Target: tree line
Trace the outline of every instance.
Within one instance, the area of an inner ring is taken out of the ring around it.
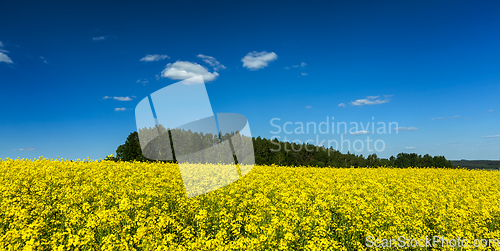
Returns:
[[[380,158],[374,153],[367,156],[359,155],[348,152],[344,154],[332,148],[327,148],[323,146],[317,146],[310,144],[299,144],[288,142],[283,142],[276,139],[272,140],[260,137],[252,138],[256,165],[264,165],[305,166],[328,167],[369,167],[389,166],[401,168],[412,167],[433,167],[454,168],[453,164],[443,156],[430,156],[428,153],[423,156],[415,153],[399,153],[396,157],[392,156],[389,158]],[[118,146],[115,157],[107,157],[106,160],[119,161],[154,161],[158,160],[166,162],[177,162],[173,149],[172,139],[173,135],[170,130],[160,127],[157,131],[160,135],[152,133],[152,128],[144,129],[145,131],[140,130],[141,138],[138,132],[132,132],[127,138],[124,144]],[[194,142],[196,143],[183,145],[184,152],[194,153],[201,149],[223,143],[230,137],[234,136],[234,133],[223,135],[201,134],[194,132],[184,130],[180,130],[173,134],[182,139],[183,142]],[[146,140],[150,143],[141,151],[141,140]],[[202,155],[199,159],[201,162],[206,161]],[[237,163],[237,158],[233,155],[233,156]],[[215,153],[210,156],[216,156]]]

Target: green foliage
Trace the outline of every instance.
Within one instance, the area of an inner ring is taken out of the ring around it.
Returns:
[[[142,153],[140,144],[138,134],[137,132],[132,132],[127,138],[127,139],[124,144],[119,146],[116,151],[116,160],[127,161],[131,161],[135,160],[140,161],[145,161],[146,159]]]

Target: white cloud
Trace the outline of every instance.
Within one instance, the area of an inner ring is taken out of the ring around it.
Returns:
[[[127,109],[125,108],[115,108],[114,111],[124,111]]]
[[[7,56],[7,55],[2,52],[0,52],[0,62],[4,62],[10,64],[14,62]]]
[[[302,76],[307,76],[309,74],[307,73],[301,73]]]
[[[40,56],[40,57],[45,64],[49,64],[48,63],[43,56]]]
[[[442,120],[453,119],[461,117],[458,115],[451,117],[440,117],[432,118],[432,120]]]
[[[355,101],[352,101],[351,104],[355,106],[366,105],[382,104],[388,102],[384,100],[372,100],[374,101],[367,99],[359,99]]]
[[[374,105],[381,104],[389,102],[389,99],[384,99],[386,100],[377,99],[381,96],[369,96],[365,99],[359,99],[355,101],[351,101],[351,105],[355,106],[370,105]]]
[[[202,54],[200,54],[196,56],[202,59],[202,60],[214,68],[214,70],[225,69],[227,68],[223,65],[213,57],[204,55]]]
[[[0,49],[0,52],[7,53],[9,53],[9,51],[2,49]],[[3,43],[0,41],[0,48],[4,47]]]
[[[417,147],[405,147],[405,149],[415,149]]]
[[[265,67],[268,66],[268,63],[277,59],[277,55],[273,52],[269,53],[265,51],[259,52],[253,51],[255,52],[250,52],[242,59],[241,60],[243,63],[243,67],[245,67],[248,69],[253,70],[257,70]]]
[[[398,131],[413,131],[419,129],[415,127],[396,127],[398,128],[394,128],[393,130]]]
[[[165,59],[169,59],[171,58],[167,55],[154,54],[152,55],[147,54],[146,56],[140,59],[140,61],[148,62],[159,61]]]
[[[494,111],[492,110],[487,111],[490,113],[491,113]]]
[[[484,136],[484,138],[500,138],[500,135],[487,135],[489,136]]]
[[[305,62],[301,62],[301,64],[299,65],[292,65],[292,68],[298,68],[300,65],[303,69],[307,64]],[[291,68],[287,66],[285,67],[283,68],[287,70],[288,70]]]
[[[139,79],[135,82],[138,83],[143,83],[144,84],[150,82],[146,79]]]
[[[344,107],[347,106],[343,103],[341,103],[337,106],[342,107]]]
[[[308,109],[312,108],[312,106],[306,106],[306,109]]]
[[[371,132],[367,131],[359,131],[351,133],[351,135],[361,135],[368,134]]]
[[[100,41],[111,38],[118,38],[115,36],[111,35],[107,35],[105,36],[93,37],[92,40],[95,41]]]
[[[20,151],[32,151],[37,150],[35,148],[31,147],[25,147],[27,148],[22,148],[18,150]]]
[[[106,96],[102,98],[105,99],[112,99],[120,101],[131,101],[132,99],[127,96],[128,97],[112,97]]]
[[[189,62],[185,61],[176,61],[175,63],[171,63],[167,64],[166,68],[162,71],[161,76],[176,80],[183,80],[191,78],[197,76],[201,75],[206,83],[214,80],[220,75],[216,72],[212,72],[214,73],[209,72],[206,68],[196,63]]]
[[[131,101],[132,99],[127,96],[128,97],[114,97],[113,99],[120,101]]]

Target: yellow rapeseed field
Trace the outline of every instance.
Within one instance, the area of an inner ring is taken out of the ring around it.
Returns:
[[[83,161],[51,160],[39,158],[34,160],[16,159],[0,159],[0,250],[368,250],[366,237],[394,239],[402,235],[414,240],[441,236],[445,238],[500,239],[500,171],[470,171],[462,169],[414,168],[403,169],[387,168],[322,168],[267,166],[256,166],[248,175],[221,189],[187,199],[178,165],[159,163],[133,163],[102,161]],[[416,247],[409,250],[425,250]],[[470,242],[469,250],[475,249]]]

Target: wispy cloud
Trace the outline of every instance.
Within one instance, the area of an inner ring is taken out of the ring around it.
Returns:
[[[127,96],[128,97],[114,97],[115,100],[122,101],[131,101],[132,99]]]
[[[8,64],[12,64],[14,62],[11,59],[6,53],[9,53],[9,51],[2,49],[0,49],[0,62],[3,62]],[[0,48],[3,48],[4,46],[3,42],[0,41]]]
[[[12,150],[14,151],[35,151],[36,149],[32,147],[24,147],[26,148],[14,149]]]
[[[305,68],[306,65],[307,67],[307,63],[303,62],[301,62],[299,66],[299,64],[290,66],[293,68],[297,68],[300,67]],[[291,67],[288,66],[284,67],[284,69],[289,70],[290,68]]]
[[[500,135],[487,135],[489,136],[484,136],[484,138],[500,138]]]
[[[394,128],[393,130],[398,131],[411,131],[418,130],[418,128],[414,127],[396,127],[398,128]]]
[[[367,134],[371,133],[368,131],[365,131],[361,130],[363,131],[359,131],[351,133],[351,135],[361,135]]]
[[[105,99],[112,99],[120,101],[129,101],[133,100],[131,98],[127,96],[128,97],[114,97],[106,96],[102,98]]]
[[[354,106],[373,105],[382,104],[386,103],[390,101],[388,98],[389,97],[388,95],[384,95],[385,99],[380,99],[380,96],[366,96],[368,97],[364,99],[360,99],[353,101],[351,101],[350,104]]]
[[[411,146],[409,147],[405,147],[405,149],[415,149],[416,147]]]
[[[167,64],[166,68],[162,71],[161,76],[164,77],[176,80],[183,80],[191,78],[197,76],[201,75],[206,83],[214,80],[220,75],[214,71],[213,73],[208,71],[208,69],[196,63],[189,62],[185,61],[178,61],[176,62]]]
[[[440,117],[432,118],[432,120],[444,120],[453,119],[460,118],[460,115],[455,115],[457,116],[447,117]]]
[[[4,49],[0,49],[0,52],[7,53],[9,53],[9,51]],[[4,46],[4,45],[0,40],[0,48],[3,48]]]
[[[253,70],[257,70],[265,67],[268,66],[268,63],[273,61],[277,59],[277,55],[273,52],[269,53],[265,51],[259,52],[253,51],[255,52],[250,52],[243,58],[241,60],[243,63],[243,67],[245,67],[248,69]]]
[[[3,62],[8,64],[12,64],[13,62],[10,57],[5,54],[6,53],[0,52],[0,62]]]
[[[126,108],[114,108],[114,111],[126,111]]]
[[[307,73],[301,73],[302,76],[307,76],[309,74]]]
[[[105,40],[111,38],[116,38],[116,36],[108,35],[104,36],[94,37],[91,39],[94,41],[100,41]]]
[[[153,54],[154,55],[147,54],[146,56],[140,59],[140,61],[147,62],[159,61],[165,59],[169,59],[171,58],[167,55]]]
[[[306,106],[306,109],[308,109],[312,108],[312,106]]]
[[[203,60],[203,61],[213,67],[214,70],[225,69],[227,68],[223,65],[213,57],[201,54],[200,54],[196,56],[200,58]]]
[[[49,64],[48,63],[44,57],[42,56],[40,56],[40,58],[45,64]]]
[[[137,83],[141,83],[145,84],[149,82],[147,79],[139,79],[135,82]]]
[[[495,112],[493,110],[489,110],[488,113],[490,113]]]

